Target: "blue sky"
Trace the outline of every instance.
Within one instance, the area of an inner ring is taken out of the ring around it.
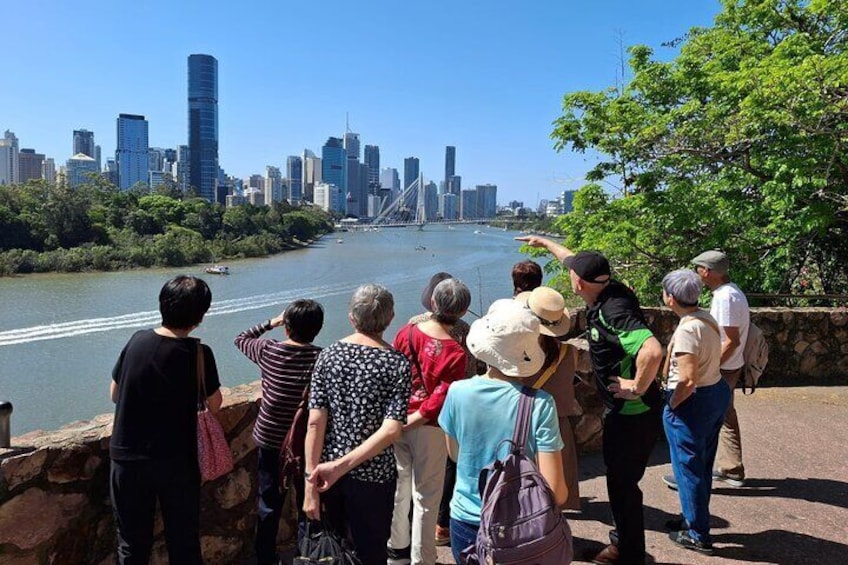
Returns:
[[[187,55],[206,52],[219,60],[219,110],[220,162],[228,174],[244,177],[264,171],[265,165],[285,166],[285,157],[308,148],[318,152],[328,136],[344,132],[346,112],[362,143],[381,146],[381,166],[402,169],[404,156],[419,156],[424,177],[438,181],[444,176],[444,145],[457,146],[457,173],[463,176],[463,185],[497,183],[501,204],[516,198],[530,206],[563,190],[579,188],[592,157],[554,151],[549,137],[553,120],[560,114],[562,95],[575,90],[599,90],[615,84],[621,35],[625,45],[647,44],[663,59],[674,54],[659,44],[680,36],[693,26],[710,25],[720,8],[718,0],[676,2],[668,0],[525,1],[403,0],[296,2],[246,0],[222,3],[194,0],[100,1],[29,0],[3,3],[5,66],[0,81],[0,130],[12,129],[23,147],[36,149],[62,164],[71,154],[73,129],[92,129],[105,157],[115,154],[115,121],[119,113],[144,114],[150,122],[150,146],[172,147],[187,143]]]

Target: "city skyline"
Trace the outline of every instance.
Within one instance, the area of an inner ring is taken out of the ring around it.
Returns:
[[[320,25],[291,27],[284,42],[232,41],[224,31],[249,27],[260,11],[225,5],[212,10],[197,1],[175,5],[154,0],[150,6],[116,6],[95,0],[84,14],[61,2],[48,2],[50,9],[21,2],[3,8],[9,22],[36,21],[39,40],[30,48],[33,29],[9,25],[7,42],[28,47],[27,58],[12,58],[6,75],[17,77],[0,92],[0,130],[13,130],[21,145],[62,163],[72,156],[69,141],[74,130],[92,130],[106,160],[116,148],[114,120],[121,113],[144,115],[150,124],[150,146],[176,148],[186,144],[185,60],[192,53],[206,53],[219,60],[219,166],[240,179],[264,171],[267,164],[285,168],[288,155],[301,155],[306,148],[317,153],[328,136],[344,137],[346,112],[363,145],[379,145],[382,165],[402,169],[404,157],[417,156],[427,181],[443,182],[445,146],[457,147],[456,171],[467,185],[497,183],[501,201],[524,200],[527,205],[581,185],[584,174],[594,162],[592,156],[554,152],[549,136],[564,93],[582,89],[597,90],[616,85],[621,63],[621,46],[646,43],[662,58],[672,58],[675,50],[661,47],[697,25],[709,25],[719,6],[717,1],[684,6],[653,0],[634,6],[622,0],[576,7],[550,0],[519,11],[506,2],[492,2],[484,10],[438,1],[424,5],[397,5],[380,2],[359,8],[331,1]],[[310,7],[264,3],[263,21],[310,20]],[[346,59],[354,63],[316,75],[335,48],[321,39],[346,33]],[[110,47],[135,33],[145,38],[149,48],[120,54]],[[420,34],[391,29],[400,21],[410,21],[431,40],[415,41]],[[157,26],[149,27],[145,13],[168,13]],[[79,29],[98,29],[79,41]],[[375,25],[387,32],[381,36],[371,31]],[[363,64],[375,72],[362,73]]]

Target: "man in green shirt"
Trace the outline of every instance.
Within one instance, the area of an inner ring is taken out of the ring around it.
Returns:
[[[548,239],[534,236],[516,238],[533,247],[544,247],[568,268],[573,291],[587,303],[587,329],[591,361],[598,391],[605,404],[603,447],[608,494],[616,528],[614,543],[606,547],[591,560],[597,564],[643,564],[645,560],[645,542],[642,494],[638,484],[644,473],[651,452],[661,430],[661,415],[662,399],[655,377],[662,359],[662,348],[648,327],[636,296],[629,288],[612,278],[609,263],[602,254],[594,252],[574,252]]]

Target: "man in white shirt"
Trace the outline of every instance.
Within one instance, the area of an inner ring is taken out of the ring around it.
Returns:
[[[733,392],[741,376],[744,364],[743,354],[750,324],[750,313],[747,299],[737,285],[731,282],[729,275],[729,260],[723,252],[711,250],[700,254],[692,260],[696,271],[713,295],[711,303],[710,314],[719,324],[721,336],[721,374]],[[745,473],[742,457],[741,433],[732,395],[731,400],[721,429],[715,471],[712,477],[733,486],[745,486]]]

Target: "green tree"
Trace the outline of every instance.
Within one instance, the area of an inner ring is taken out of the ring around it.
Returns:
[[[592,182],[578,193],[574,212],[560,218],[557,227],[570,247],[599,249],[609,255],[623,277],[645,295],[655,295],[659,278],[669,269],[681,266],[703,249],[722,248],[731,255],[734,275],[747,289],[771,292],[806,289],[829,292],[848,292],[845,265],[848,259],[848,83],[848,3],[836,0],[725,0],[712,28],[694,28],[678,41],[679,54],[671,61],[655,59],[651,49],[642,45],[629,48],[632,79],[620,89],[566,94],[552,135],[557,150],[594,151],[602,158],[586,178]],[[619,198],[607,198],[597,183],[612,184]]]

